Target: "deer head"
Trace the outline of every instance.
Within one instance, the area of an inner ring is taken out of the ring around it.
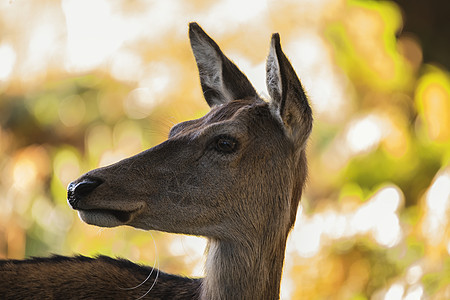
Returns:
[[[247,78],[222,52],[217,44],[195,23],[190,23],[189,37],[200,75],[200,81],[204,96],[211,109],[204,117],[174,125],[166,141],[152,148],[109,166],[87,172],[68,186],[68,203],[86,223],[104,227],[126,225],[143,229],[204,236],[213,240],[231,244],[250,245],[263,249],[267,243],[282,244],[283,258],[286,237],[294,222],[307,171],[305,152],[305,146],[312,127],[312,113],[301,84],[288,60],[282,50],[278,33],[272,36],[267,64],[267,86],[271,99],[267,102],[260,98]]]

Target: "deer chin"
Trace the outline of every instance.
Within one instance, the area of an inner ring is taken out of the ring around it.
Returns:
[[[108,209],[90,209],[84,210],[80,209],[82,210],[78,210],[78,214],[81,220],[88,224],[103,227],[114,227],[127,224],[137,215],[140,210],[141,209],[137,209],[132,211],[127,211]]]

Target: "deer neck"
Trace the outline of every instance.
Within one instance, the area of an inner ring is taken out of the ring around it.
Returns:
[[[206,275],[202,284],[201,299],[278,299],[279,297],[281,276],[283,265],[286,240],[286,236],[279,241],[275,242],[273,240],[267,239],[258,243],[249,243],[245,245],[232,242],[215,240],[210,240],[208,253],[205,268]]]

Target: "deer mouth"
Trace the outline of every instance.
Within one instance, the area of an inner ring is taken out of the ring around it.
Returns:
[[[78,209],[79,216],[85,223],[102,227],[114,227],[127,224],[137,215],[141,208],[139,208],[134,210],[128,211],[112,209]]]

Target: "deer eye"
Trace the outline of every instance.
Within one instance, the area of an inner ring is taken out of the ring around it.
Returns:
[[[214,147],[215,147],[215,150],[219,152],[228,154],[234,152],[237,148],[238,142],[233,138],[225,136],[220,136],[216,138],[216,139]]]

